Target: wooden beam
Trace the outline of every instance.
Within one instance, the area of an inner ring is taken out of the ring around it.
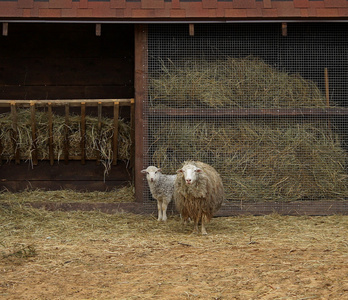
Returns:
[[[86,132],[86,106],[85,102],[81,102],[81,145],[81,164],[85,165],[86,150],[85,146]]]
[[[65,164],[68,164],[69,160],[69,125],[69,104],[65,104],[65,135],[64,152],[64,160]]]
[[[99,165],[100,163],[100,156],[101,158],[100,151],[100,141],[102,126],[102,102],[99,101],[98,104],[98,126],[97,124],[98,136],[97,146],[96,157],[96,164]]]
[[[190,36],[194,36],[195,34],[195,29],[194,24],[189,24],[189,34]]]
[[[288,23],[284,22],[282,24],[282,35],[283,37],[287,37],[287,24]]]
[[[96,25],[96,36],[101,36],[101,25],[102,24],[98,23]]]
[[[135,173],[134,177],[136,202],[143,202],[144,184],[144,178],[140,171],[147,162],[144,154],[147,141],[147,123],[143,111],[146,106],[147,94],[146,88],[147,84],[147,71],[148,65],[147,56],[143,53],[147,53],[148,29],[147,24],[137,24],[135,27],[135,74],[134,84],[135,92],[135,161]]]
[[[52,104],[50,103],[48,103],[48,118],[49,136],[49,155],[50,165],[52,166],[54,163],[53,137],[53,121]]]
[[[133,98],[131,102],[130,118],[130,122],[131,130],[130,128],[131,141],[131,145],[130,162],[130,166],[132,174],[132,178],[134,178],[135,172],[135,102]]]
[[[2,34],[4,36],[8,36],[8,23],[6,22],[3,23]]]
[[[15,161],[16,164],[20,164],[20,153],[18,144],[18,120],[16,104],[15,102],[11,102],[11,106],[12,124],[13,144],[14,150],[13,148],[14,153]]]
[[[119,121],[118,123],[119,115],[119,102],[115,102],[114,104],[113,121],[114,119],[113,128],[113,148],[112,146],[113,152],[113,158],[112,163],[113,165],[117,165],[118,153],[118,127]]]
[[[35,103],[31,103],[30,110],[31,116],[31,120],[32,138],[32,164],[36,166],[38,163],[38,151],[36,141],[37,136],[36,133],[36,115],[35,117],[36,112]]]

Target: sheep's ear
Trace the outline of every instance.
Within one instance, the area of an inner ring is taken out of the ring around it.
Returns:
[[[177,173],[183,173],[183,171],[184,170],[181,169],[177,170]]]
[[[141,173],[145,174],[146,172],[147,174],[147,170],[145,169],[140,171],[142,172]]]
[[[203,172],[201,168],[200,170],[199,168],[194,171],[198,173],[199,173]]]
[[[161,172],[162,172],[162,169],[160,168],[156,171]]]

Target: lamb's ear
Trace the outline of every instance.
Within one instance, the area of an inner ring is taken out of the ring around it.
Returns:
[[[198,173],[204,172],[203,171],[203,170],[199,168],[198,168],[194,171]]]
[[[177,173],[183,173],[183,171],[184,170],[181,169],[177,170]]]
[[[146,174],[148,172],[146,171],[148,170],[144,169],[140,171],[142,172],[140,173]]]
[[[156,171],[161,172],[162,172],[162,169],[160,168]]]

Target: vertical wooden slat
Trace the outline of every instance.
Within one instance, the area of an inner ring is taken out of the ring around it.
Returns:
[[[64,160],[65,164],[68,164],[69,158],[69,124],[69,103],[65,104],[65,136],[64,153]]]
[[[30,106],[31,121],[32,137],[32,163],[33,165],[37,165],[38,163],[38,153],[36,141],[36,115],[36,110],[35,103],[31,101]]]
[[[131,129],[130,133],[131,137],[131,147],[130,160],[130,164],[132,175],[133,179],[134,178],[135,166],[135,103],[134,99],[131,99],[130,114],[130,121]]]
[[[283,37],[287,37],[287,24],[288,23],[284,22],[282,24],[282,35]]]
[[[20,164],[20,154],[18,144],[17,146],[18,140],[18,119],[17,114],[16,103],[15,102],[11,102],[11,106],[12,124],[13,139],[14,151],[15,163],[18,164]]]
[[[114,103],[113,121],[114,121],[113,125],[113,129],[114,133],[113,134],[113,158],[112,163],[113,165],[117,165],[118,153],[118,128],[119,110],[119,103],[120,102],[116,101]]]
[[[50,165],[53,165],[54,163],[54,158],[53,141],[53,118],[52,107],[52,103],[48,103],[48,120],[49,138],[49,155]]]
[[[85,147],[86,131],[86,104],[85,102],[81,102],[81,164],[85,164],[86,151]]]
[[[100,165],[100,156],[101,158],[100,151],[100,142],[102,126],[102,103],[100,102],[98,102],[98,136],[97,147],[96,160],[96,164],[99,165]]]
[[[136,201],[142,203],[143,199],[144,186],[143,175],[140,171],[147,162],[145,160],[144,151],[147,141],[147,124],[143,113],[146,99],[147,99],[146,93],[147,79],[147,64],[148,36],[148,28],[146,24],[135,25],[135,76],[134,80],[135,96],[135,169],[134,173],[135,193]]]

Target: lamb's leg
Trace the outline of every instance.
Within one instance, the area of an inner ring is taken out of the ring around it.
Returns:
[[[162,205],[161,201],[157,201],[158,214],[158,218],[157,221],[161,221],[162,219]]]
[[[193,234],[198,234],[199,233],[198,224],[198,219],[195,219],[194,222],[194,227]]]
[[[165,221],[167,220],[167,215],[166,213],[168,204],[167,206],[167,204],[164,200],[162,203],[162,220]]]

